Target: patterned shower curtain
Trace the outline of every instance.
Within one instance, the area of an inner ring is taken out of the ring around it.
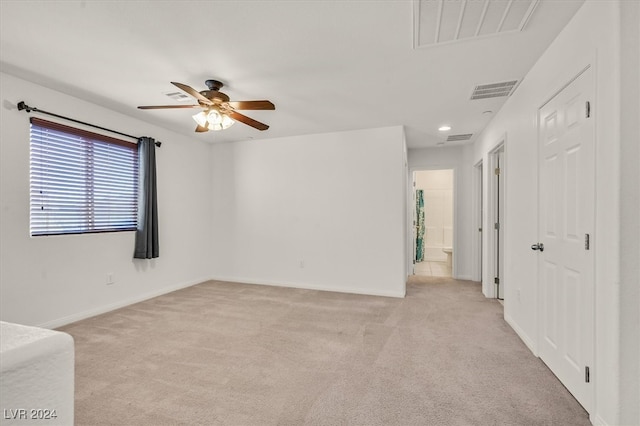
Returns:
[[[416,190],[416,239],[415,262],[422,262],[424,259],[424,245],[425,223],[424,201],[424,197],[423,190]]]

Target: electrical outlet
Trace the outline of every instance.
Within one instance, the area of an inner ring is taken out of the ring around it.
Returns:
[[[114,274],[112,273],[107,273],[106,284],[109,285],[113,284],[115,283]]]

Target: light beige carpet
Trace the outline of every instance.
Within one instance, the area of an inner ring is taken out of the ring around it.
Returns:
[[[483,298],[478,283],[431,277],[414,277],[409,281],[406,299],[399,299],[210,281],[61,328],[76,339],[76,425],[122,424],[126,425],[589,425],[588,415],[540,360],[535,358],[504,321],[500,303]]]

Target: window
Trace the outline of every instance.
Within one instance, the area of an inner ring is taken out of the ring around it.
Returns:
[[[32,117],[30,137],[30,231],[32,236],[135,230],[137,223],[138,154],[136,144]]]

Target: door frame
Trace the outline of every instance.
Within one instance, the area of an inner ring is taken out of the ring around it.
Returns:
[[[506,159],[507,153],[507,133],[501,134],[501,136],[489,151],[487,161],[487,167],[483,167],[484,177],[487,180],[485,186],[487,189],[484,201],[484,209],[486,213],[483,217],[483,238],[483,242],[485,249],[483,258],[482,273],[482,287],[485,297],[494,299],[498,296],[494,278],[499,276],[496,267],[498,256],[497,252],[498,246],[494,237],[494,219],[498,214],[496,205],[498,194],[494,179],[494,171],[498,163],[498,153],[503,152],[503,163],[501,166],[501,177],[503,181],[503,194],[501,194],[502,205],[501,232],[503,236],[506,235],[507,223],[506,219],[507,213],[507,207],[505,194],[507,189],[507,163]],[[506,281],[504,267],[500,278],[503,285]],[[505,264],[504,256],[501,260],[501,265]],[[501,292],[502,300],[505,295]],[[507,253],[504,249],[502,253]]]
[[[449,170],[453,170],[453,219],[452,242],[453,255],[452,262],[452,278],[457,280],[458,276],[457,267],[458,263],[456,254],[457,242],[458,216],[457,206],[458,186],[458,167],[451,165],[436,165],[422,166],[418,165],[409,168],[409,172],[411,184],[410,189],[412,195],[408,197],[410,205],[407,207],[412,211],[410,220],[407,229],[407,234],[413,248],[411,249],[412,257],[411,261],[414,265],[415,253],[415,240],[413,236],[414,229],[413,220],[415,220],[415,173],[422,171]],[[412,275],[415,275],[415,268],[413,268]]]
[[[475,189],[473,193],[473,204],[472,211],[474,212],[472,222],[472,226],[473,234],[476,235],[472,249],[472,274],[471,279],[474,281],[483,282],[483,253],[484,229],[484,190],[483,186],[484,176],[484,163],[482,159],[474,165],[472,180],[472,184]]]

